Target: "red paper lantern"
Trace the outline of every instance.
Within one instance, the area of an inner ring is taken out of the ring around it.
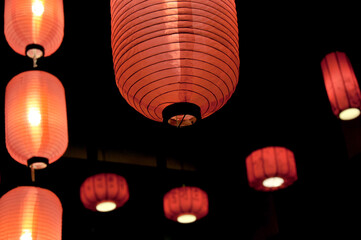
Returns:
[[[37,187],[18,187],[4,194],[0,200],[0,239],[32,240],[39,239],[43,239],[62,240],[62,206],[60,201],[56,195],[49,190]]]
[[[54,53],[60,46],[64,35],[64,25],[63,0],[5,0],[4,23],[4,31],[6,39],[8,43],[14,51],[22,55],[26,55],[32,58],[38,58],[42,56],[48,56]]]
[[[198,119],[207,117],[222,107],[229,99],[235,90],[238,81],[239,69],[239,51],[237,13],[234,0],[215,1],[205,0],[178,1],[164,0],[111,0],[111,34],[113,58],[116,82],[121,94],[131,106],[145,116],[156,121],[163,121],[175,126],[185,126],[192,125]]]
[[[182,186],[184,187],[175,188],[166,193],[163,199],[163,204],[165,216],[170,220],[177,221],[181,223],[190,223],[195,221],[204,217],[208,214],[208,196],[206,192],[199,188],[187,186]]]
[[[253,152],[246,158],[246,164],[248,180],[250,187],[260,191],[271,191],[287,187],[297,180],[297,174],[295,160],[293,152],[283,147],[267,147],[260,149]]]
[[[100,173],[102,174],[97,174],[86,179],[81,186],[80,191],[80,197],[84,207],[93,211],[108,212],[120,207],[124,205],[128,201],[129,197],[129,192],[127,183],[124,177],[111,173]]]
[[[324,59],[322,60],[321,65],[325,85],[327,93],[331,106],[333,113],[337,116],[342,120],[350,120],[360,116],[361,98],[360,89],[354,72],[351,64],[348,58],[345,53],[341,52],[333,52],[326,55]]]
[[[59,159],[64,153],[67,148],[68,142],[67,119],[65,94],[63,86],[59,80],[54,76],[44,71],[28,71],[19,74],[12,79],[7,85],[5,92],[5,128],[6,146],[8,151],[12,158],[22,164],[31,166],[37,169],[44,168],[49,164]]]

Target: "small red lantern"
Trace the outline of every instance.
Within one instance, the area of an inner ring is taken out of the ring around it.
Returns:
[[[287,187],[297,180],[297,174],[295,160],[293,152],[283,147],[267,147],[260,149],[253,152],[246,158],[246,164],[248,180],[250,187],[260,191],[271,191]]]
[[[62,211],[63,211],[61,203],[57,196],[49,190],[37,187],[18,187],[11,190],[1,197],[0,202],[0,239],[7,239],[28,240],[43,239],[62,240]]]
[[[124,177],[111,173],[100,173],[102,174],[97,174],[86,179],[81,186],[80,191],[80,197],[84,207],[93,211],[108,212],[120,207],[124,205],[128,201],[129,197],[129,192],[127,183]]]
[[[195,221],[204,217],[208,214],[208,196],[206,192],[201,189],[197,187],[183,186],[184,187],[175,188],[166,193],[163,199],[163,204],[165,216],[169,219],[175,221],[182,223],[190,223]]]
[[[19,74],[8,82],[5,92],[5,137],[7,149],[12,158],[22,164],[27,165],[35,169],[45,168],[49,164],[57,160],[63,155],[67,148],[68,142],[67,119],[65,93],[62,83],[53,75],[43,71],[28,71]]]
[[[111,25],[113,61],[117,85],[122,95],[129,104],[143,115],[156,121],[161,121],[180,127],[192,125],[199,119],[207,117],[219,109],[229,100],[235,89],[238,82],[239,70],[239,48],[237,14],[234,0],[220,1],[214,1],[206,0],[202,1],[116,0],[111,0]]]
[[[6,39],[8,43],[14,51],[22,55],[26,55],[34,59],[44,56],[49,56],[57,50],[61,44],[64,33],[64,23],[63,0],[5,0],[4,23],[4,31]]]
[[[360,115],[361,102],[361,95],[359,86],[354,72],[351,64],[348,58],[345,53],[341,52],[333,52],[326,55],[324,59],[322,60],[321,65],[325,85],[327,93],[331,106],[333,113],[342,120],[350,120],[355,118]]]

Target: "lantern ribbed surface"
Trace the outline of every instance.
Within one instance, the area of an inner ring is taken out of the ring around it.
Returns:
[[[189,103],[200,108],[201,119],[207,117],[222,107],[232,95],[238,82],[239,68],[239,52],[237,14],[234,0],[213,1],[209,0],[177,0],[151,0],[147,1],[135,0],[111,0],[111,38],[114,67],[116,82],[121,94],[131,106],[145,116],[156,121],[163,121],[163,111],[167,106],[177,103]]]
[[[65,92],[62,83],[54,76],[46,72],[33,70],[24,72],[17,75],[8,83],[5,92],[5,133],[6,147],[12,158],[22,164],[27,165],[30,158],[37,157],[46,158],[51,163],[57,160],[63,155],[67,148],[68,142],[67,118]]]
[[[325,86],[327,93],[331,106],[333,113],[338,117],[343,120],[350,120],[359,115],[361,106],[361,95],[359,86],[352,66],[349,59],[344,52],[333,52],[326,55],[324,59],[322,60],[321,65]],[[352,109],[349,111],[356,113],[349,116],[348,117],[347,112],[342,115],[343,110],[344,111],[348,109]]]
[[[253,152],[246,158],[246,162],[247,174],[249,186],[259,191],[273,191],[279,189],[284,188],[290,185],[297,180],[297,173],[295,160],[293,152],[286,148],[282,147],[273,147],[274,146],[259,149]]]
[[[206,192],[201,189],[197,187],[183,186],[184,187],[175,188],[171,190],[164,195],[163,201],[163,205],[164,211],[166,218],[171,220],[180,222],[180,217],[185,216],[194,216],[193,221],[200,219],[204,217],[208,214],[208,196]],[[186,221],[182,223],[187,223]]]
[[[84,207],[93,211],[101,211],[105,212],[113,210],[122,206],[128,201],[129,197],[129,192],[127,183],[125,178],[116,174],[112,173],[100,173],[87,178],[81,186],[80,191],[80,197]],[[110,204],[111,208],[107,208]]]
[[[6,39],[8,43],[14,51],[22,55],[25,55],[27,45],[36,44],[42,46],[44,49],[44,55],[48,56],[54,53],[59,47],[61,45],[64,33],[64,25],[63,0],[5,0],[4,19],[4,31]]]
[[[4,194],[0,200],[0,240],[34,240],[38,239],[45,240],[62,240],[62,206],[60,201],[54,193],[46,189],[35,187],[18,187]]]

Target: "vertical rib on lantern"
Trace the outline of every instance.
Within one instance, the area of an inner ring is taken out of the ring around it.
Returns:
[[[44,55],[48,56],[54,53],[60,47],[64,33],[64,25],[63,0],[5,0],[4,19],[4,31],[6,39],[8,43],[14,51],[22,55],[26,55],[26,46],[33,44],[40,45],[44,50]]]
[[[322,60],[321,65],[325,85],[327,93],[331,106],[333,113],[338,117],[343,120],[350,120],[358,116],[360,112],[361,104],[361,95],[359,86],[354,72],[351,64],[348,58],[345,53],[341,52],[333,52],[326,55],[324,59]]]
[[[56,195],[49,190],[36,187],[18,187],[4,194],[0,200],[0,239],[8,239],[27,240],[44,239],[61,240],[62,236],[62,206],[60,201]]]
[[[166,218],[183,223],[189,223],[202,218],[208,214],[208,196],[206,192],[201,189],[197,187],[183,186],[184,187],[174,188],[164,195],[163,201],[163,205],[164,211]],[[188,217],[183,222],[182,217]],[[186,220],[190,219],[189,221]]]
[[[246,158],[246,162],[247,174],[249,186],[257,190],[262,191],[271,191],[287,187],[297,180],[297,174],[295,160],[293,152],[283,147],[264,147],[266,148],[259,149],[253,152]]]
[[[64,153],[68,144],[67,118],[65,94],[64,89],[60,81],[53,75],[43,71],[28,71],[19,74],[12,79],[7,85],[5,92],[5,136],[7,149],[12,158],[22,164],[28,165],[28,160],[33,157],[47,158],[50,164],[60,158]]]
[[[239,68],[239,53],[237,15],[234,0],[213,1],[207,0],[176,1],[164,0],[151,0],[147,1],[133,0],[111,0],[111,35],[114,67],[117,85],[122,95],[130,105],[145,116],[156,121],[163,121],[164,114],[163,110],[168,106],[177,103],[187,103],[201,113],[202,118],[207,117],[222,107],[232,95],[238,82]],[[181,118],[192,124],[191,114],[187,115],[187,111],[180,110]],[[170,120],[176,120],[177,116]],[[173,113],[177,115],[177,110]]]
[[[124,205],[128,201],[129,197],[129,192],[127,183],[124,177],[111,173],[100,173],[102,174],[97,174],[86,179],[81,186],[80,191],[80,197],[84,207],[93,211],[101,211],[105,212],[113,210]]]

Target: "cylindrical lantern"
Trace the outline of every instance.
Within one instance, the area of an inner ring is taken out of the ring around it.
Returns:
[[[201,189],[197,187],[183,186],[184,187],[175,188],[166,193],[163,199],[163,204],[165,216],[169,219],[175,221],[182,223],[190,223],[195,221],[204,217],[208,214],[208,196],[206,192]]]
[[[239,70],[239,48],[236,6],[234,0],[213,1],[209,0],[189,0],[185,1],[155,0],[144,1],[138,0],[111,0],[111,36],[114,67],[117,85],[122,95],[130,105],[145,116],[156,121],[163,121],[178,127],[191,125],[201,118],[207,117],[222,107],[232,95],[238,82]]]
[[[41,239],[62,240],[62,206],[60,201],[54,193],[46,189],[35,187],[18,187],[4,194],[0,200],[0,239],[32,240]]]
[[[93,211],[108,212],[120,207],[124,205],[128,201],[129,197],[129,192],[127,183],[124,177],[111,173],[100,173],[102,174],[97,174],[86,179],[81,186],[80,191],[80,197],[84,207]]]
[[[68,141],[67,118],[65,92],[62,84],[55,76],[43,71],[28,71],[19,74],[12,79],[7,85],[5,92],[5,128],[6,146],[8,151],[12,158],[22,164],[27,165],[36,169],[40,169],[57,160],[62,156],[67,148]]]
[[[342,120],[350,120],[355,118],[360,115],[361,102],[361,95],[359,86],[354,72],[351,64],[348,58],[345,53],[341,52],[333,52],[326,55],[324,59],[322,60],[321,65],[325,85],[327,93],[331,106],[333,113],[337,116]]]
[[[293,152],[283,147],[266,147],[255,151],[250,154],[246,159],[247,176],[248,178],[249,186],[257,190],[262,191],[271,191],[287,187],[297,180],[297,174],[295,160]]]
[[[8,43],[14,51],[22,55],[26,55],[32,58],[38,58],[42,56],[48,56],[54,53],[60,46],[64,35],[64,23],[63,0],[5,0],[4,23],[4,31],[6,39]]]

